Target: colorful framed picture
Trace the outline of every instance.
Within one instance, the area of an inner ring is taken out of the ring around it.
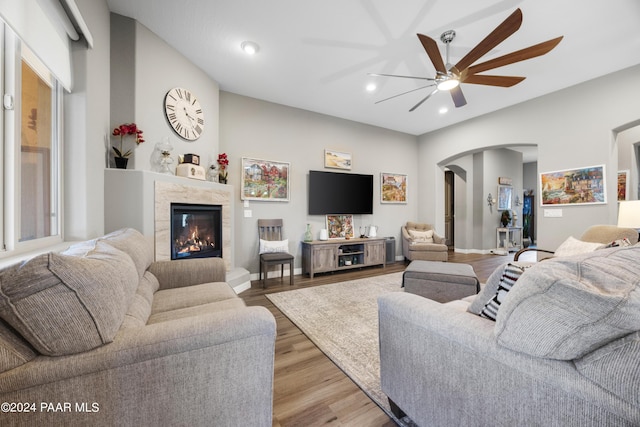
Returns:
[[[330,150],[325,149],[324,156],[324,164],[325,168],[329,168],[346,169],[351,170],[351,153],[347,153]]]
[[[593,166],[540,173],[541,205],[546,206],[589,204],[602,204],[606,203],[606,198],[605,165]]]
[[[286,162],[264,160],[249,158],[242,158],[242,185],[241,199],[246,200],[269,201],[280,201],[289,202],[290,186],[289,180],[290,172],[290,163]]]
[[[407,175],[403,174],[385,173],[381,173],[380,183],[381,187],[381,203],[396,203],[407,204]]]
[[[326,215],[326,228],[328,231],[328,235],[329,239],[345,239],[354,237],[353,215]]]
[[[498,185],[498,205],[497,210],[512,210],[512,195],[513,188],[509,185]]]
[[[623,201],[628,200],[629,196],[629,175],[630,171],[628,170],[617,171],[617,201]]]

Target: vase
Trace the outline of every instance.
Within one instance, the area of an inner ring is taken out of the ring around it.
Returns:
[[[309,242],[313,241],[311,226],[312,225],[308,224],[306,226],[306,231],[304,235],[304,242]]]
[[[225,172],[220,172],[218,178],[218,182],[222,184],[227,184],[227,173]]]
[[[114,157],[116,168],[123,169],[127,169],[128,159],[127,157],[116,157],[118,156]]]

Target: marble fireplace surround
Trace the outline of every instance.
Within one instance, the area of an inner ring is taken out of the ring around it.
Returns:
[[[172,202],[181,203],[222,205],[223,247],[222,257],[227,270],[226,281],[238,293],[251,288],[250,273],[244,268],[235,266],[233,248],[234,235],[233,224],[233,198],[234,186],[141,170],[127,170],[106,168],[105,173],[105,232],[109,232],[125,227],[137,228],[150,242],[154,248],[156,260],[170,260],[170,206]]]
[[[231,239],[231,225],[230,192],[211,188],[205,188],[160,181],[155,181],[155,206],[154,210],[155,238],[155,248],[156,260],[166,260],[171,258],[170,242],[170,207],[171,203],[179,203],[213,205],[222,205],[222,255],[228,272],[232,268],[230,255],[232,250]]]

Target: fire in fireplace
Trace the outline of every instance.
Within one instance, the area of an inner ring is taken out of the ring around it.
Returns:
[[[222,205],[177,204],[171,203],[171,259],[199,258],[208,257],[222,257]]]

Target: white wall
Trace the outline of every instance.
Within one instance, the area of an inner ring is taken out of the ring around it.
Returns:
[[[133,76],[133,90],[120,91],[113,88],[111,102],[112,128],[126,122],[135,122],[144,133],[145,142],[138,146],[129,162],[128,169],[145,170],[152,170],[151,157],[156,143],[167,137],[173,146],[172,156],[175,167],[179,155],[190,153],[199,154],[204,167],[216,158],[219,152],[219,86],[213,79],[143,25],[126,17],[114,15],[113,31],[127,33],[131,33],[131,26],[134,26],[134,36],[126,38],[113,37],[113,52],[134,51],[134,60],[113,61],[111,65],[119,75]],[[168,123],[164,111],[164,97],[172,87],[181,87],[191,90],[200,101],[204,114],[205,126],[201,137],[195,141],[187,141],[177,136]],[[123,117],[122,111],[133,112],[133,116]],[[128,87],[131,83],[125,78],[123,84]],[[119,143],[119,139],[111,138],[113,144]]]
[[[307,187],[309,170],[324,170],[324,149],[331,149],[352,154],[352,173],[370,174],[374,175],[374,198],[373,215],[354,215],[355,233],[359,233],[359,226],[379,225],[378,236],[392,236],[396,238],[396,253],[401,255],[400,234],[401,225],[417,216],[418,189],[416,182],[419,166],[416,160],[417,150],[415,136],[262,101],[222,91],[220,95],[220,149],[229,155],[230,162],[229,171],[230,183],[236,187],[235,205],[235,256],[236,266],[245,268],[254,273],[258,271],[257,253],[258,249],[257,218],[284,218],[285,235],[290,241],[290,249],[296,257],[295,264],[298,269],[301,264],[301,245],[307,222],[311,224],[316,240],[320,229],[324,227],[324,216],[308,215]],[[241,182],[241,161],[243,157],[290,162],[290,202],[251,201],[248,207],[244,208],[240,198]],[[380,204],[380,172],[408,174],[408,204]],[[243,217],[245,209],[251,211],[252,216],[248,218]]]
[[[640,113],[640,98],[634,94],[640,93],[640,65],[505,109],[424,135],[419,138],[419,162],[421,166],[418,176],[420,192],[418,211],[419,220],[433,220],[438,228],[444,225],[443,188],[443,166],[461,153],[471,153],[490,147],[502,147],[515,144],[538,145],[538,172],[603,164],[606,168],[607,188],[609,204],[600,205],[562,206],[563,218],[544,218],[542,214],[537,215],[537,238],[539,246],[555,248],[570,235],[579,236],[590,224],[612,224],[616,222],[617,207],[615,201],[617,158],[612,130],[637,120]]]

